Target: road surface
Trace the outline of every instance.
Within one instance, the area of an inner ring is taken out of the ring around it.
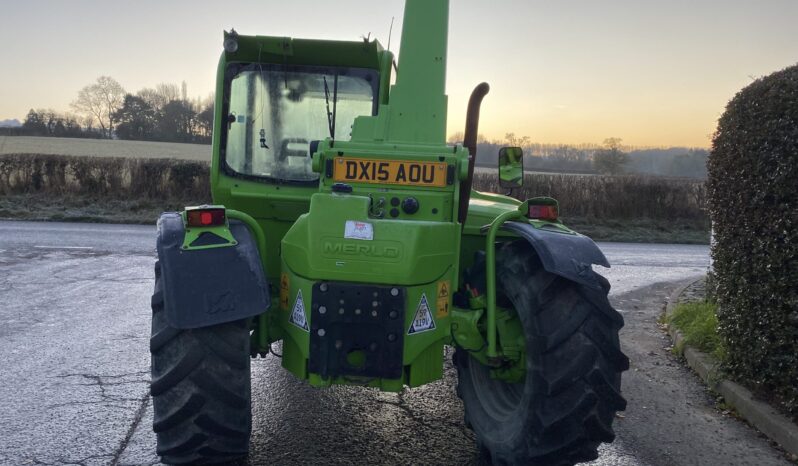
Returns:
[[[151,431],[152,407],[149,397],[149,304],[153,283],[155,229],[145,226],[15,222],[0,222],[0,431],[0,464],[75,464],[88,465],[156,464],[154,435]],[[611,299],[627,320],[621,338],[632,367],[623,378],[623,390],[630,406],[616,422],[617,442],[603,447],[596,465],[789,464],[769,443],[749,427],[715,410],[714,401],[694,376],[674,360],[668,350],[669,341],[655,324],[668,296],[679,284],[704,273],[709,259],[706,246],[622,244],[600,244],[614,267],[600,270],[613,284]],[[249,464],[422,464],[478,464],[473,436],[462,423],[462,405],[453,392],[456,377],[450,363],[443,381],[394,395],[350,386],[317,391],[284,372],[274,356],[252,361],[253,431]]]

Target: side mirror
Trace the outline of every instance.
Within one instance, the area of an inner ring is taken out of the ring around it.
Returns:
[[[519,147],[504,147],[500,149],[498,158],[499,180],[500,187],[505,188],[517,188],[523,186],[524,177],[523,162],[523,150]]]

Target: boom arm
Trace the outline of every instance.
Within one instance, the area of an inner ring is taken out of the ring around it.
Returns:
[[[352,141],[379,141],[402,142],[420,145],[444,145],[446,138],[447,97],[445,91],[449,0],[406,0],[396,84],[391,89],[389,105],[380,107],[377,117],[359,117],[355,122],[352,134]]]

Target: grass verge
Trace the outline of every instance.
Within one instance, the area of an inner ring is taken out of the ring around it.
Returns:
[[[18,194],[0,197],[0,219],[75,222],[143,224],[155,224],[161,212],[180,210],[183,206],[203,203],[201,202],[190,202],[168,201],[160,202],[144,199],[111,199],[99,196],[68,194],[57,196],[42,194]]]
[[[722,361],[724,357],[724,349],[717,331],[718,322],[716,314],[717,310],[717,304],[706,301],[681,304],[678,305],[670,316],[666,318],[668,324],[678,329],[684,336],[683,343],[689,345]],[[683,348],[675,348],[680,354]]]
[[[564,224],[578,232],[598,241],[645,243],[704,244],[709,244],[710,233],[706,224],[701,221],[679,220],[670,221],[661,219],[641,218],[620,220],[620,219],[570,217],[562,219]]]

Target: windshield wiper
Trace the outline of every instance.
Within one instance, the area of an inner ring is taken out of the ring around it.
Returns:
[[[337,99],[338,76],[337,72],[334,76],[333,95],[333,107],[332,112],[330,112],[329,89],[327,81],[326,76],[323,76],[325,96],[327,112],[328,121],[328,125],[330,133],[330,138],[334,140],[336,115]]]

